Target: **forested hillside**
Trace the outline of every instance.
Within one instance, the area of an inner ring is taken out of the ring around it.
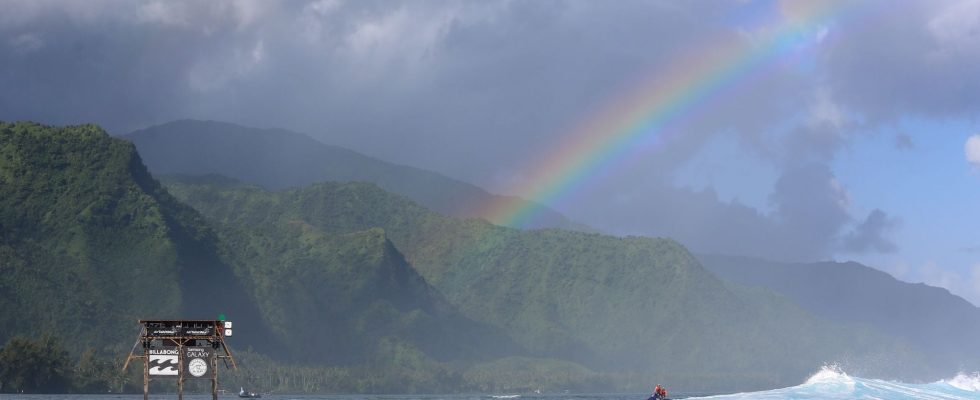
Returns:
[[[390,352],[398,350],[415,351],[439,361],[473,361],[520,353],[519,348],[494,328],[476,323],[462,316],[408,264],[380,227],[341,233],[331,233],[288,214],[269,209],[257,214],[240,209],[247,221],[215,223],[228,255],[260,310],[263,322],[270,327],[288,354],[275,357],[281,360],[332,365],[353,365],[395,356]]]
[[[261,382],[263,390],[393,392],[536,390],[645,390],[652,380],[689,390],[734,390],[796,384],[825,363],[843,363],[867,376],[919,377],[945,373],[907,344],[909,338],[812,314],[775,292],[728,283],[709,272],[681,245],[669,239],[613,236],[553,229],[525,230],[496,226],[482,220],[449,218],[368,183],[324,183],[274,192],[219,176],[165,178],[163,186],[147,172],[132,143],[112,138],[96,126],[51,127],[30,123],[0,123],[0,339],[5,359],[20,359],[28,347],[58,349],[58,342],[25,340],[45,333],[74,339],[59,342],[77,365],[74,373],[64,372],[61,386],[94,391],[128,387],[124,376],[106,375],[92,381],[86,370],[103,368],[129,350],[140,318],[211,318],[223,312],[237,323],[233,346],[243,351],[244,370],[228,375],[232,382]],[[59,355],[56,364],[64,368],[72,363]]]
[[[214,318],[220,312],[237,314],[245,325],[257,323],[254,305],[243,293],[230,268],[219,259],[214,234],[194,210],[174,200],[146,170],[131,143],[112,138],[96,126],[88,125],[57,128],[30,123],[0,123],[0,328],[0,344],[15,334],[72,334],[81,339],[72,344],[119,351],[138,334],[137,318]],[[259,326],[241,336],[245,343],[260,343],[268,337]]]
[[[882,376],[910,368],[905,363],[916,357],[901,342],[855,326],[845,326],[814,317],[771,292],[727,284],[706,271],[683,247],[668,239],[624,238],[557,230],[524,231],[491,225],[485,221],[449,219],[367,183],[323,184],[273,193],[254,186],[234,185],[221,178],[166,179],[167,189],[220,225],[263,226],[270,220],[292,220],[337,235],[378,226],[421,274],[470,318],[501,328],[532,355],[574,361],[596,370],[624,373],[633,371],[689,384],[767,386],[799,381],[821,364],[845,360]],[[929,371],[929,366],[918,365],[915,372]]]
[[[7,357],[18,360],[30,338],[46,335],[57,339],[64,350],[47,341],[37,346],[56,347],[84,365],[111,365],[128,352],[138,332],[137,319],[179,318],[214,318],[222,312],[237,323],[233,346],[263,354],[251,368],[264,372],[277,371],[281,387],[307,391],[309,386],[297,386],[289,380],[307,375],[303,368],[332,372],[349,380],[348,384],[325,386],[359,391],[404,390],[458,390],[465,387],[451,363],[470,363],[523,352],[494,328],[466,319],[450,305],[409,266],[379,228],[333,236],[287,218],[251,227],[213,227],[194,210],[174,199],[146,170],[131,143],[112,138],[96,126],[49,127],[32,123],[0,123],[0,343]],[[82,382],[77,385],[65,384],[50,388],[104,391],[110,388]],[[99,382],[116,390],[127,386],[125,378],[109,376]],[[59,371],[57,376],[72,377],[71,371]],[[85,362],[84,353],[101,361]],[[58,358],[58,368],[72,363]],[[28,391],[45,388],[27,385]],[[16,390],[8,383],[2,390]]]

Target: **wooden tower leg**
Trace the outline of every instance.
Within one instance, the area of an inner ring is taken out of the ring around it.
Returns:
[[[178,396],[178,400],[183,400],[183,391],[184,375],[186,371],[184,371],[184,343],[182,339],[178,344],[177,348],[178,350],[178,375],[177,382]]]
[[[217,357],[215,353],[210,361],[210,365],[212,376],[211,382],[212,386],[212,400],[217,400],[218,381],[217,362]],[[217,350],[212,346],[213,351]]]
[[[144,400],[148,400],[148,392],[149,376],[148,372],[149,366],[148,368],[149,357],[144,355],[143,360],[144,361],[143,376],[144,380],[143,385],[143,394]]]

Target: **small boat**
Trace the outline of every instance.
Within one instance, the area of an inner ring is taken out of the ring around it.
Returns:
[[[261,394],[247,391],[242,387],[238,395],[241,398],[261,398]]]

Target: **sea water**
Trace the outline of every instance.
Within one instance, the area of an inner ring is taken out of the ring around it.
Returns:
[[[903,400],[908,399],[939,399],[948,400],[971,399],[980,400],[980,374],[961,374],[953,378],[932,383],[916,384],[853,377],[835,368],[825,367],[801,385],[773,390],[711,396],[695,396],[679,394],[677,398],[720,400],[742,400],[753,399],[776,400],[859,399]],[[274,400],[646,400],[647,394],[559,394],[521,395],[501,393],[482,395],[281,395],[272,394],[263,395],[263,399]],[[47,400],[65,400],[69,399],[102,400],[142,399],[142,394],[116,395],[20,395],[0,394],[0,399]],[[154,400],[176,399],[176,394],[154,394],[149,397]],[[201,400],[210,399],[210,395],[184,395],[187,400]],[[236,394],[219,395],[219,399],[236,399]]]

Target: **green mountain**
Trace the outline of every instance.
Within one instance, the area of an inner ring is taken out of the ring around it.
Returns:
[[[0,336],[4,357],[21,357],[16,336],[35,337],[42,332],[61,338],[84,371],[106,364],[93,358],[92,348],[116,357],[130,350],[138,318],[209,318],[224,312],[237,323],[233,344],[247,367],[227,377],[234,383],[263,382],[267,389],[406,392],[528,390],[543,388],[646,390],[651,381],[670,382],[673,389],[734,390],[797,384],[824,363],[841,363],[868,376],[923,377],[936,370],[905,343],[865,325],[840,323],[810,314],[780,294],[721,281],[678,244],[668,239],[608,236],[555,229],[523,230],[496,226],[482,220],[449,218],[369,183],[324,183],[274,192],[218,176],[167,178],[164,187],[148,173],[132,143],[110,137],[96,126],[51,127],[30,123],[0,123]],[[99,387],[84,376],[74,376],[78,387]],[[126,382],[112,376],[97,381]]]
[[[138,332],[137,318],[213,318],[223,312],[236,322],[235,348],[251,348],[271,357],[271,363],[325,365],[355,368],[361,375],[349,377],[352,381],[374,379],[360,390],[374,390],[394,379],[443,387],[454,379],[442,364],[474,362],[505,354],[522,354],[520,348],[495,329],[463,317],[407,264],[381,228],[333,234],[291,219],[268,216],[261,225],[213,227],[194,210],[174,199],[147,171],[131,142],[112,138],[96,126],[51,127],[30,123],[0,123],[0,345],[17,335],[33,337],[46,332],[70,345],[69,351],[77,356],[87,348],[101,349],[103,354],[118,358],[128,352]]]
[[[862,323],[880,332],[901,338],[915,347],[928,360],[939,365],[958,367],[960,371],[973,371],[980,367],[980,361],[976,356],[980,351],[980,309],[945,289],[900,281],[886,273],[854,262],[780,263],[745,257],[714,255],[698,255],[703,264],[722,278],[745,285],[763,287],[779,293],[813,314],[844,323]]]
[[[131,143],[111,138],[98,127],[90,125],[55,128],[29,123],[0,123],[0,328],[0,344],[16,334],[74,334],[73,343],[103,348],[132,342],[138,332],[137,319],[174,317],[213,318],[221,311],[240,315],[244,325],[254,323],[255,309],[240,289],[230,270],[217,256],[215,237],[196,211],[176,201],[149,175]],[[258,343],[267,337],[260,328],[244,335],[243,340]]]
[[[181,174],[198,175],[219,174],[274,190],[291,187],[300,187],[319,182],[330,181],[346,182],[351,181],[371,182],[388,191],[403,195],[428,208],[447,215],[463,217],[494,218],[478,206],[482,204],[521,204],[536,208],[536,218],[527,228],[553,227],[587,231],[591,228],[571,221],[555,211],[516,197],[493,195],[478,187],[426,170],[385,162],[341,147],[324,144],[302,134],[280,129],[255,129],[227,123],[210,121],[180,120],[144,129],[124,136],[135,144],[149,169],[156,175]],[[471,205],[467,209],[460,205]]]
[[[393,343],[404,343],[433,359],[443,361],[485,359],[502,354],[520,354],[519,348],[492,327],[474,322],[462,316],[406,262],[404,257],[388,239],[383,228],[373,228],[336,234],[325,231],[291,215],[269,209],[262,212],[244,211],[240,220],[215,222],[232,264],[238,266],[237,272],[246,284],[246,290],[257,303],[263,322],[271,328],[288,353],[283,360],[334,365],[353,365],[372,361],[371,357],[389,356],[377,353]]]
[[[916,356],[901,342],[856,326],[846,326],[815,318],[774,293],[725,283],[706,270],[682,246],[668,239],[623,238],[560,230],[525,231],[492,225],[484,221],[447,218],[367,183],[327,183],[272,193],[256,186],[238,185],[214,178],[169,178],[165,183],[169,191],[220,226],[262,226],[268,219],[285,220],[329,234],[342,235],[379,226],[418,272],[469,318],[501,328],[532,356],[573,361],[597,371],[619,374],[642,372],[647,379],[669,381],[692,389],[768,387],[798,383],[822,364],[838,362],[864,367],[869,374],[923,373],[928,366],[907,364]]]

